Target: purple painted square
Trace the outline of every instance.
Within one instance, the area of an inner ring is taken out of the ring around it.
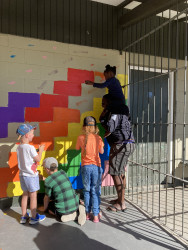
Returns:
[[[8,106],[15,106],[32,107],[39,107],[40,105],[40,94],[30,93],[21,93],[13,92],[9,92],[8,95]]]
[[[8,111],[9,115],[8,120],[9,123],[18,122],[24,122],[25,120],[24,116],[24,112],[25,108],[24,107],[20,107],[16,106],[14,107],[10,107]]]
[[[1,122],[6,123],[8,122],[8,116],[9,118],[8,111],[8,107],[0,107],[0,123],[3,123]]]
[[[0,138],[4,138],[8,137],[8,123],[6,123],[0,122]]]
[[[0,138],[4,138],[8,137],[8,123],[19,122],[24,122],[25,120],[24,113],[25,115],[25,107],[39,107],[40,105],[40,94],[30,93],[25,93],[9,92],[8,97],[8,107],[0,107]]]

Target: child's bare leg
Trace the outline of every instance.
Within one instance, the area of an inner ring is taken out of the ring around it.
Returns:
[[[30,207],[32,218],[35,218],[36,216],[37,202],[37,192],[36,191],[34,192],[29,193],[30,195]]]
[[[53,211],[49,210],[48,209],[48,213],[51,215],[54,215],[55,217],[55,213]]]
[[[98,215],[94,216],[93,215],[93,220],[96,220],[94,221],[98,220]]]
[[[27,216],[27,206],[28,202],[29,192],[28,191],[24,191],[22,196],[21,205],[22,212],[22,216],[25,217]]]

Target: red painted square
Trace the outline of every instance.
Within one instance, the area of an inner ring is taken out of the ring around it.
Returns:
[[[54,94],[66,95],[71,96],[81,96],[81,83],[75,83],[63,81],[55,81],[54,84]]]
[[[73,82],[84,83],[86,79],[87,80],[94,81],[94,72],[92,71],[82,70],[69,68],[68,71],[68,81]]]
[[[32,108],[26,108],[25,111],[25,121],[28,122],[37,122],[52,121],[53,119],[53,108],[48,106],[49,107]]]
[[[41,94],[40,103],[40,107],[68,107],[68,96],[66,95],[55,95],[45,94]]]

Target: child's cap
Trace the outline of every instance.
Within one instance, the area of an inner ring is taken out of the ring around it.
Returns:
[[[43,163],[44,167],[50,169],[50,166],[51,168],[53,164],[53,167],[55,163],[56,167],[58,167],[58,161],[53,157],[48,157],[44,159]]]
[[[83,122],[83,126],[96,126],[96,119],[92,116],[88,116],[86,117],[85,117]]]
[[[37,125],[33,125],[33,126],[29,124],[21,124],[17,129],[16,133],[19,137],[19,139],[22,135],[23,136],[29,132],[33,129],[36,129]]]

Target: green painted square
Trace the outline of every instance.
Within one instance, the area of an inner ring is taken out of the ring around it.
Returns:
[[[67,150],[67,161],[68,161],[67,165],[70,166],[80,166],[81,160],[81,152],[82,151],[73,149],[71,150]]]
[[[99,122],[97,125],[99,129],[99,134],[104,141],[104,139],[105,129],[103,127]]]
[[[75,166],[71,166],[65,165],[60,164],[59,166],[59,170],[61,169],[65,171],[67,173],[68,177],[72,177],[80,175],[80,165]]]
[[[41,193],[44,193],[45,191],[44,185],[44,181],[41,180],[40,183],[40,190],[37,192]]]
[[[69,167],[68,172],[67,170],[67,175],[70,177],[79,176],[80,174],[80,164],[79,166]]]
[[[72,177],[77,176],[81,173],[79,173],[81,160],[81,152],[82,151],[78,150],[72,149],[74,150],[67,150],[67,162],[68,160],[67,164],[59,164],[59,169],[62,169],[67,173],[68,177]]]

